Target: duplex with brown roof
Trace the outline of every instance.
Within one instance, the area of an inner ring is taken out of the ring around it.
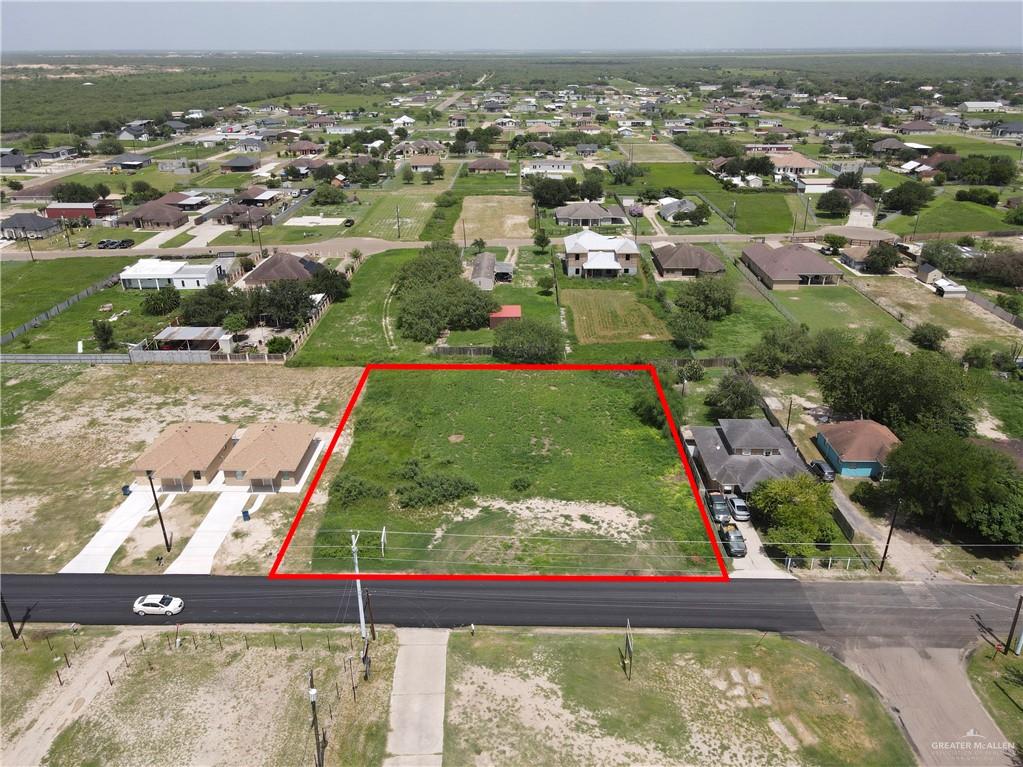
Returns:
[[[789,289],[811,285],[837,285],[841,281],[842,271],[838,266],[823,258],[812,249],[800,244],[790,244],[775,249],[761,243],[754,243],[745,247],[742,252],[741,261],[770,289]]]
[[[317,427],[309,424],[280,422],[276,423],[259,423],[248,426],[222,465],[225,485],[248,486],[253,492],[278,491],[282,487],[292,487],[297,485],[316,451],[317,444],[315,440]]]
[[[510,168],[510,163],[502,159],[491,157],[482,157],[468,164],[467,169],[470,174],[475,173],[480,173],[507,172]]]
[[[207,485],[216,475],[224,459],[234,444],[232,439],[237,427],[231,424],[191,422],[171,424],[160,435],[139,457],[131,467],[137,479],[144,480],[151,474],[153,481],[163,490],[173,492],[184,492],[196,485]]]

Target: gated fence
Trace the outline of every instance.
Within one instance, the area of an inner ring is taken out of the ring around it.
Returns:
[[[119,280],[119,273],[115,273],[109,276],[61,302],[31,319],[27,322],[0,336],[0,345],[5,344],[46,321],[62,313],[71,306],[101,290],[116,284]]]

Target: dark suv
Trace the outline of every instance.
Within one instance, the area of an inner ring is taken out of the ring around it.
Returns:
[[[720,524],[730,522],[730,511],[725,497],[722,493],[714,492],[707,493],[707,511],[714,523]]]
[[[836,479],[833,469],[826,461],[820,460],[814,460],[809,463],[809,471],[821,481],[826,482],[832,482]]]

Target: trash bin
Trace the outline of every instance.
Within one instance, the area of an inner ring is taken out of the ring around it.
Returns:
[[[123,495],[128,497],[131,493],[131,486],[129,485],[123,485],[121,489]]]
[[[250,521],[250,515],[248,510],[247,509],[243,509],[242,511],[242,515],[243,521],[247,522]]]

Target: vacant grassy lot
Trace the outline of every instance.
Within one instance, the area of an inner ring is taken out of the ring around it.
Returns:
[[[289,364],[297,366],[336,365],[363,365],[369,362],[422,359],[425,345],[403,339],[394,329],[393,312],[389,313],[389,293],[399,266],[417,256],[416,250],[394,250],[372,255],[359,269],[352,280],[351,295],[343,302],[332,305],[302,348]]]
[[[915,231],[922,233],[945,232],[1023,231],[1023,227],[1015,226],[1005,223],[1005,209],[997,209],[971,202],[962,202],[954,200],[954,193],[946,190],[920,212],[918,224],[915,216],[896,215],[888,217],[880,227],[903,236],[910,235]]]
[[[720,191],[721,187],[718,181],[693,163],[641,163],[644,174],[631,184],[626,186],[614,186],[615,190],[624,193],[634,193],[644,189],[661,190],[667,188],[674,188],[687,193],[699,191]]]
[[[70,247],[68,241],[68,236],[62,233],[40,240],[33,240],[31,246],[33,252],[60,250],[64,251],[77,248],[79,242],[86,241],[93,246],[100,241],[106,239],[133,239],[136,245],[154,236],[155,232],[149,232],[120,227],[114,228],[102,226],[95,226],[87,228],[80,228],[70,232]],[[28,251],[28,244],[23,240],[11,247],[19,251]]]
[[[878,327],[896,337],[907,336],[908,330],[890,315],[848,286],[838,286],[808,287],[791,290],[774,291],[775,296],[785,308],[791,312],[800,323],[804,323],[813,330],[836,328],[863,330]]]
[[[461,172],[454,181],[453,190],[458,193],[467,195],[518,192],[521,186],[518,174],[519,167],[517,161],[510,161],[510,166],[507,173],[476,173],[470,174],[466,171]]]
[[[560,292],[563,304],[571,310],[571,326],[578,342],[582,344],[640,340],[659,341],[671,339],[663,322],[645,305],[639,302],[632,291],[606,290],[564,289]]]
[[[846,668],[820,650],[774,635],[711,631],[636,634],[632,680],[627,679],[619,663],[624,641],[621,633],[485,630],[453,633],[449,641],[444,763],[501,765],[540,764],[578,765],[695,764],[734,767],[757,764],[889,766],[914,764],[913,755],[875,693]]]
[[[160,172],[155,161],[153,164],[132,173],[110,173],[104,170],[85,171],[60,178],[61,182],[72,183],[80,183],[91,186],[101,183],[105,185],[114,193],[124,193],[130,191],[132,183],[136,181],[144,181],[160,191],[169,191],[179,184],[187,184],[194,185],[196,176],[182,176],[171,173]],[[132,152],[131,148],[125,151]]]
[[[293,420],[333,427],[359,373],[352,369],[298,370],[268,366],[131,366],[66,367],[4,364],[3,369],[3,460],[0,552],[7,572],[55,572],[70,560],[99,528],[102,519],[121,501],[120,487],[133,479],[129,467],[143,449],[170,423],[191,420],[246,424],[258,420]],[[292,517],[298,500],[292,495],[290,509],[273,509],[286,519]],[[276,516],[259,511],[252,520],[276,524]],[[262,540],[254,534],[248,543],[252,551],[261,550]],[[275,531],[269,527],[259,534],[269,539]]]
[[[110,320],[113,326],[115,347],[109,351],[124,353],[127,344],[139,342],[163,329],[171,320],[173,315],[149,316],[142,313],[142,303],[145,295],[144,291],[132,290],[122,290],[119,285],[98,292],[75,304],[62,313],[5,345],[5,350],[14,350],[35,353],[76,353],[78,340],[83,341],[83,351],[98,353],[99,349],[93,336],[92,320]],[[111,311],[100,311],[101,306],[112,305]]]
[[[461,217],[454,231],[456,238],[463,236],[470,242],[478,238],[532,238],[533,232],[529,225],[529,220],[533,213],[532,200],[528,197],[501,195],[477,195],[467,197],[463,200]]]
[[[1020,715],[1023,710],[1023,659],[1012,653],[1005,655],[997,654],[988,644],[982,644],[969,657],[967,670],[975,691],[1009,742],[1023,743],[1023,719]]]
[[[727,216],[732,216],[734,203],[734,225],[737,231],[743,233],[782,233],[791,231],[793,220],[792,212],[784,199],[786,195],[778,193],[741,193],[727,192],[719,190],[703,192],[705,196]]]
[[[326,765],[353,764],[353,753],[360,764],[381,765],[385,752],[391,684],[397,644],[393,634],[382,630],[373,646],[373,674],[367,682],[356,672],[357,704],[353,699],[347,663],[354,654],[358,672],[362,665],[352,650],[350,630],[301,629],[278,626],[249,628],[200,625],[180,632],[181,646],[174,647],[175,632],[147,629],[115,632],[85,629],[92,650],[74,653],[72,640],[61,632],[50,642],[72,650],[72,668],[61,671],[67,685],[78,685],[76,697],[57,685],[51,653],[40,636],[31,637],[42,649],[39,664],[48,666],[37,696],[27,705],[20,724],[35,716],[32,733],[5,743],[4,755],[10,764],[45,764],[55,767],[90,765],[266,764],[289,765],[314,762],[309,700],[307,692],[310,669],[319,690],[318,721],[327,736]],[[153,749],[152,701],[160,701],[162,739],[160,749]],[[5,658],[5,676],[28,660],[24,653]]]
[[[418,190],[405,193],[397,192],[392,194],[376,195],[371,208],[365,212],[356,225],[347,231],[353,236],[377,237],[383,239],[413,241],[417,240],[423,228],[433,211],[435,193],[422,193]]]
[[[3,261],[0,265],[0,331],[5,332],[20,325],[82,290],[119,271],[137,259],[129,256],[113,256],[92,258],[71,258],[32,262]]]
[[[1023,381],[1002,379],[991,371],[971,370],[969,374],[973,385],[983,406],[997,421],[996,429],[1008,438],[1023,439]]]
[[[880,277],[860,278],[853,278],[873,296],[895,311],[903,313],[908,320],[914,323],[931,322],[945,327],[951,334],[944,348],[959,354],[974,343],[1005,347],[1023,340],[1023,332],[964,299],[946,299],[939,297],[914,279],[899,277]]]
[[[693,158],[671,142],[666,140],[654,141],[636,138],[631,140],[625,140],[619,143],[618,150],[627,158],[634,162],[653,162],[674,163],[691,162]],[[640,129],[636,132],[646,131],[648,132],[652,129]]]
[[[315,570],[345,571],[352,565],[347,530],[361,530],[360,566],[366,571],[564,573],[714,572],[716,565],[673,443],[658,430],[642,424],[631,410],[634,397],[652,387],[646,374],[616,377],[604,372],[581,371],[509,372],[479,369],[462,371],[374,371],[354,415],[353,442],[340,476],[371,489],[361,496],[332,497],[316,538]],[[391,493],[447,482],[444,478],[461,478],[474,486],[459,503],[424,502],[402,506]],[[382,558],[379,532],[387,526],[387,547]]]

